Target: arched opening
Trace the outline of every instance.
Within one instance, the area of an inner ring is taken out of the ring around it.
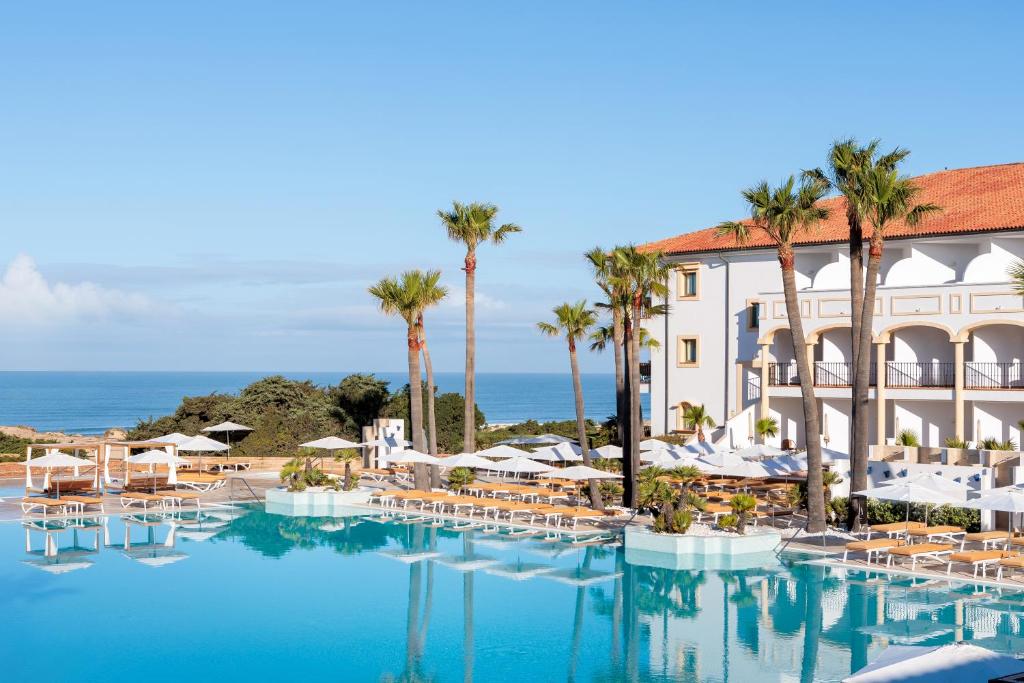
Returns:
[[[890,328],[878,336],[890,342],[886,345],[886,386],[894,388],[922,388],[953,387],[955,380],[954,350],[951,341],[952,336],[949,329],[937,324],[916,323]]]
[[[1021,373],[1024,366],[1024,321],[991,321],[984,323],[980,323],[961,331],[959,338],[965,342],[965,372],[964,377],[965,389],[1001,389],[1024,388],[1024,378]]]

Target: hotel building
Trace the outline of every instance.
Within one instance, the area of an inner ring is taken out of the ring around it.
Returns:
[[[915,178],[922,191],[918,201],[937,203],[944,210],[923,220],[916,228],[896,223],[888,232],[874,307],[870,402],[870,434],[873,444],[891,444],[902,430],[914,430],[924,447],[942,447],[947,438],[1012,440],[1020,446],[1024,405],[1024,298],[1013,290],[1007,269],[1024,255],[1024,163],[940,171]],[[780,434],[767,442],[805,444],[795,353],[806,353],[811,360],[822,423],[822,441],[830,448],[848,453],[851,395],[849,262],[844,200],[832,197],[822,202],[831,209],[830,219],[798,236],[795,272],[806,339],[791,342],[776,250],[762,233],[739,245],[732,237],[717,237],[714,227],[684,234],[646,245],[662,252],[675,271],[669,282],[668,315],[644,321],[649,333],[661,343],[645,366],[644,388],[651,396],[650,432],[655,435],[688,431],[681,415],[688,404],[704,404],[718,424],[713,440],[733,447],[749,444],[755,419],[769,414],[779,422]]]

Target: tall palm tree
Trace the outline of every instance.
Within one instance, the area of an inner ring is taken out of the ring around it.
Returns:
[[[851,490],[862,490],[867,487],[870,363],[875,288],[881,252],[875,255],[876,236],[872,233],[868,267],[875,261],[875,275],[865,274],[863,256],[864,226],[871,222],[873,200],[869,177],[877,173],[895,174],[900,163],[909,156],[909,150],[897,148],[886,154],[878,155],[880,141],[876,139],[861,147],[853,137],[834,142],[829,152],[827,168],[806,171],[804,177],[824,184],[844,198],[849,237],[851,306],[851,359],[853,367],[851,413]],[[866,500],[860,496],[851,497],[848,523],[851,529],[858,530],[866,515]],[[918,213],[906,221],[915,225],[920,217],[935,209],[924,208]]]
[[[427,430],[429,454],[433,456],[438,455],[435,409],[435,384],[432,363],[426,338],[424,322],[424,310],[437,305],[447,296],[448,288],[438,284],[442,273],[437,270],[430,270],[419,274],[421,279],[416,289],[419,295],[420,312],[417,318],[417,327],[426,376],[427,392]],[[430,484],[433,489],[441,487],[440,467],[430,466]]]
[[[696,430],[697,437],[699,442],[705,442],[705,436],[704,427],[714,428],[716,425],[714,418],[710,416],[703,404],[698,405],[691,405],[684,411],[683,418],[684,423]]]
[[[749,221],[723,223],[718,228],[718,235],[733,235],[739,243],[744,243],[755,229],[767,236],[776,246],[780,263],[790,330],[801,390],[808,464],[808,530],[814,534],[825,530],[825,513],[823,504],[821,447],[819,437],[819,418],[797,294],[793,242],[798,233],[828,217],[828,210],[816,204],[826,192],[826,185],[812,179],[805,180],[797,187],[795,178],[791,175],[781,186],[772,189],[766,181],[743,191],[742,195],[750,207],[751,217]]]
[[[625,439],[628,408],[626,400],[625,377],[624,312],[628,304],[619,288],[615,286],[615,269],[616,261],[613,255],[598,246],[585,253],[585,257],[593,267],[595,281],[606,297],[606,301],[597,303],[597,307],[610,309],[612,319],[612,323],[606,335],[602,335],[603,343],[596,346],[598,339],[594,339],[593,350],[603,350],[608,340],[612,343],[614,355],[616,402],[616,419],[617,437],[619,444],[623,444]]]
[[[367,291],[377,299],[381,310],[388,315],[399,315],[407,324],[407,351],[410,397],[410,426],[414,449],[421,452],[425,449],[423,434],[423,408],[422,385],[420,365],[420,332],[418,327],[423,305],[423,298],[421,287],[425,280],[424,274],[417,270],[403,272],[398,278],[384,277]],[[422,490],[429,489],[426,467],[417,463],[414,467],[414,479],[416,487]]]
[[[623,444],[624,504],[628,507],[636,507],[636,476],[640,466],[640,443],[643,433],[640,393],[640,355],[641,323],[644,318],[667,313],[667,304],[652,305],[653,298],[667,298],[669,269],[659,252],[638,250],[635,246],[618,247],[613,253],[614,261],[612,283],[622,294],[622,300],[625,305],[623,320],[625,357],[627,370],[626,379],[626,391],[628,402],[627,438]]]
[[[1017,259],[1010,266],[1007,273],[1011,280],[1015,292],[1021,295],[1024,295],[1024,260]]]
[[[510,234],[521,232],[521,228],[511,222],[497,227],[494,220],[499,208],[493,204],[477,203],[464,204],[453,202],[451,211],[438,210],[438,215],[446,229],[450,239],[466,246],[466,254],[464,259],[466,308],[465,404],[464,421],[464,452],[475,452],[475,274],[477,265],[476,252],[479,245],[484,243],[501,244]]]
[[[550,336],[564,335],[568,346],[575,399],[575,407],[577,427],[577,436],[581,449],[585,466],[591,466],[591,461],[587,436],[584,403],[577,353],[577,341],[586,338],[589,331],[597,322],[597,316],[594,310],[587,308],[586,300],[580,300],[574,304],[564,303],[552,309],[556,319],[552,322],[538,322],[537,326],[541,333]],[[591,479],[588,483],[590,498],[594,508],[601,511],[604,507],[598,481]]]

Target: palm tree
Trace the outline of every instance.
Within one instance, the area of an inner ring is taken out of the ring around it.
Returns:
[[[416,289],[419,299],[420,311],[417,317],[417,329],[426,373],[427,393],[427,428],[429,455],[438,456],[435,410],[435,385],[431,359],[426,339],[423,313],[425,309],[438,305],[447,295],[449,289],[439,284],[441,272],[437,270],[431,270],[424,273],[417,271],[412,271],[420,274],[420,281],[417,285]],[[440,467],[432,466],[430,469],[431,487],[441,487],[440,472]]]
[[[477,247],[483,243],[501,244],[510,234],[521,232],[521,227],[511,223],[495,226],[494,220],[499,208],[493,204],[477,203],[464,204],[453,202],[451,211],[438,210],[438,214],[450,239],[465,245],[466,253],[464,260],[466,308],[465,402],[464,425],[464,452],[475,452],[475,275],[477,263],[476,256]]]
[[[626,401],[625,373],[624,324],[624,312],[628,304],[619,288],[615,286],[615,257],[598,246],[584,254],[593,267],[595,281],[606,297],[606,301],[597,303],[596,306],[610,310],[612,318],[612,326],[600,329],[601,336],[593,339],[592,350],[603,350],[609,340],[612,344],[614,355],[616,401],[616,422],[618,444],[623,444],[625,439],[628,408]]]
[[[582,452],[583,461],[586,466],[591,466],[591,461],[587,437],[584,404],[577,353],[577,342],[585,337],[598,320],[594,310],[588,309],[586,300],[580,300],[574,304],[564,303],[554,308],[555,321],[551,323],[547,322],[540,322],[536,325],[542,333],[549,336],[564,335],[568,345],[575,400],[575,407],[577,427],[577,436]],[[591,501],[594,508],[600,510],[604,508],[598,481],[591,479],[588,483]]]
[[[1024,260],[1018,259],[1011,264],[1008,270],[1008,274],[1011,279],[1014,290],[1017,294],[1024,295]]]
[[[773,438],[779,434],[779,424],[777,420],[769,415],[758,419],[755,424],[755,431],[761,438],[763,443],[768,438]]]
[[[705,442],[705,436],[704,427],[714,428],[716,425],[715,420],[707,412],[705,407],[702,403],[701,405],[690,405],[684,412],[683,417],[684,423],[696,430],[698,442]]]
[[[878,155],[880,141],[876,139],[861,147],[854,138],[836,141],[829,152],[827,172],[817,168],[804,173],[805,178],[821,183],[840,194],[845,200],[849,239],[851,296],[851,359],[853,367],[851,413],[851,490],[864,490],[867,486],[870,362],[875,293],[883,243],[885,225],[878,227],[879,210],[884,217],[884,223],[902,219],[910,226],[916,225],[920,218],[939,208],[933,205],[910,206],[917,189],[907,180],[896,175],[899,164],[909,156],[909,150],[897,148],[886,154]],[[857,495],[851,499],[848,523],[851,529],[858,530],[866,515],[866,500]],[[863,257],[864,227],[867,223],[872,227],[867,272],[865,275]],[[892,197],[900,197],[895,205],[878,194],[877,185],[882,178]],[[880,200],[890,203],[890,207],[879,207]],[[904,202],[902,209],[896,204]]]
[[[420,335],[418,324],[422,312],[423,298],[420,288],[425,279],[423,273],[417,270],[404,272],[399,278],[389,277],[383,278],[368,290],[371,295],[378,299],[380,308],[385,314],[402,316],[407,325],[407,350],[410,398],[410,427],[414,449],[421,452],[425,449],[423,434],[423,409],[422,386],[420,366]],[[423,490],[430,489],[424,465],[418,464],[414,466],[414,477],[416,488]]]
[[[653,298],[667,298],[669,269],[664,263],[659,252],[638,250],[635,246],[618,247],[613,253],[612,285],[622,294],[622,302],[625,306],[623,318],[625,356],[627,370],[626,379],[626,393],[628,401],[627,439],[623,442],[624,506],[636,507],[636,475],[640,466],[640,451],[639,444],[643,434],[643,427],[640,396],[640,373],[641,323],[644,318],[665,314],[668,305],[652,305]]]
[[[807,179],[797,187],[795,178],[791,175],[779,188],[773,188],[765,181],[742,192],[751,209],[751,220],[744,222],[725,222],[718,227],[718,235],[732,234],[740,244],[746,241],[754,230],[760,231],[775,243],[781,268],[789,325],[802,395],[805,437],[808,461],[808,530],[814,533],[825,531],[825,518],[822,494],[822,469],[818,411],[809,364],[795,281],[795,258],[793,242],[798,233],[828,217],[828,211],[817,204],[827,189],[823,183]]]

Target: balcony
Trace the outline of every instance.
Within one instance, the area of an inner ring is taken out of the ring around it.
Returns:
[[[965,374],[964,381],[966,389],[1019,389],[1024,388],[1024,364],[1017,362],[966,362],[965,367]]]
[[[885,379],[887,388],[954,388],[956,376],[956,364],[951,362],[916,362],[888,361],[885,365]],[[1024,362],[966,362],[964,366],[964,389],[1024,389]],[[816,387],[829,388],[839,388],[852,386],[853,364],[846,362],[819,362],[814,363],[814,383]],[[800,386],[796,361],[768,364],[769,386]],[[874,387],[877,374],[873,363],[869,372],[870,385]]]
[[[955,383],[955,363],[947,362],[915,362],[887,361],[886,366],[886,387],[895,388],[952,388]]]
[[[852,362],[839,362],[819,361],[814,363],[814,384],[818,387],[836,388],[848,387],[852,386],[853,368]],[[769,364],[769,386],[799,386],[799,379],[796,361]],[[875,385],[875,364],[872,362],[869,374],[870,385]]]

